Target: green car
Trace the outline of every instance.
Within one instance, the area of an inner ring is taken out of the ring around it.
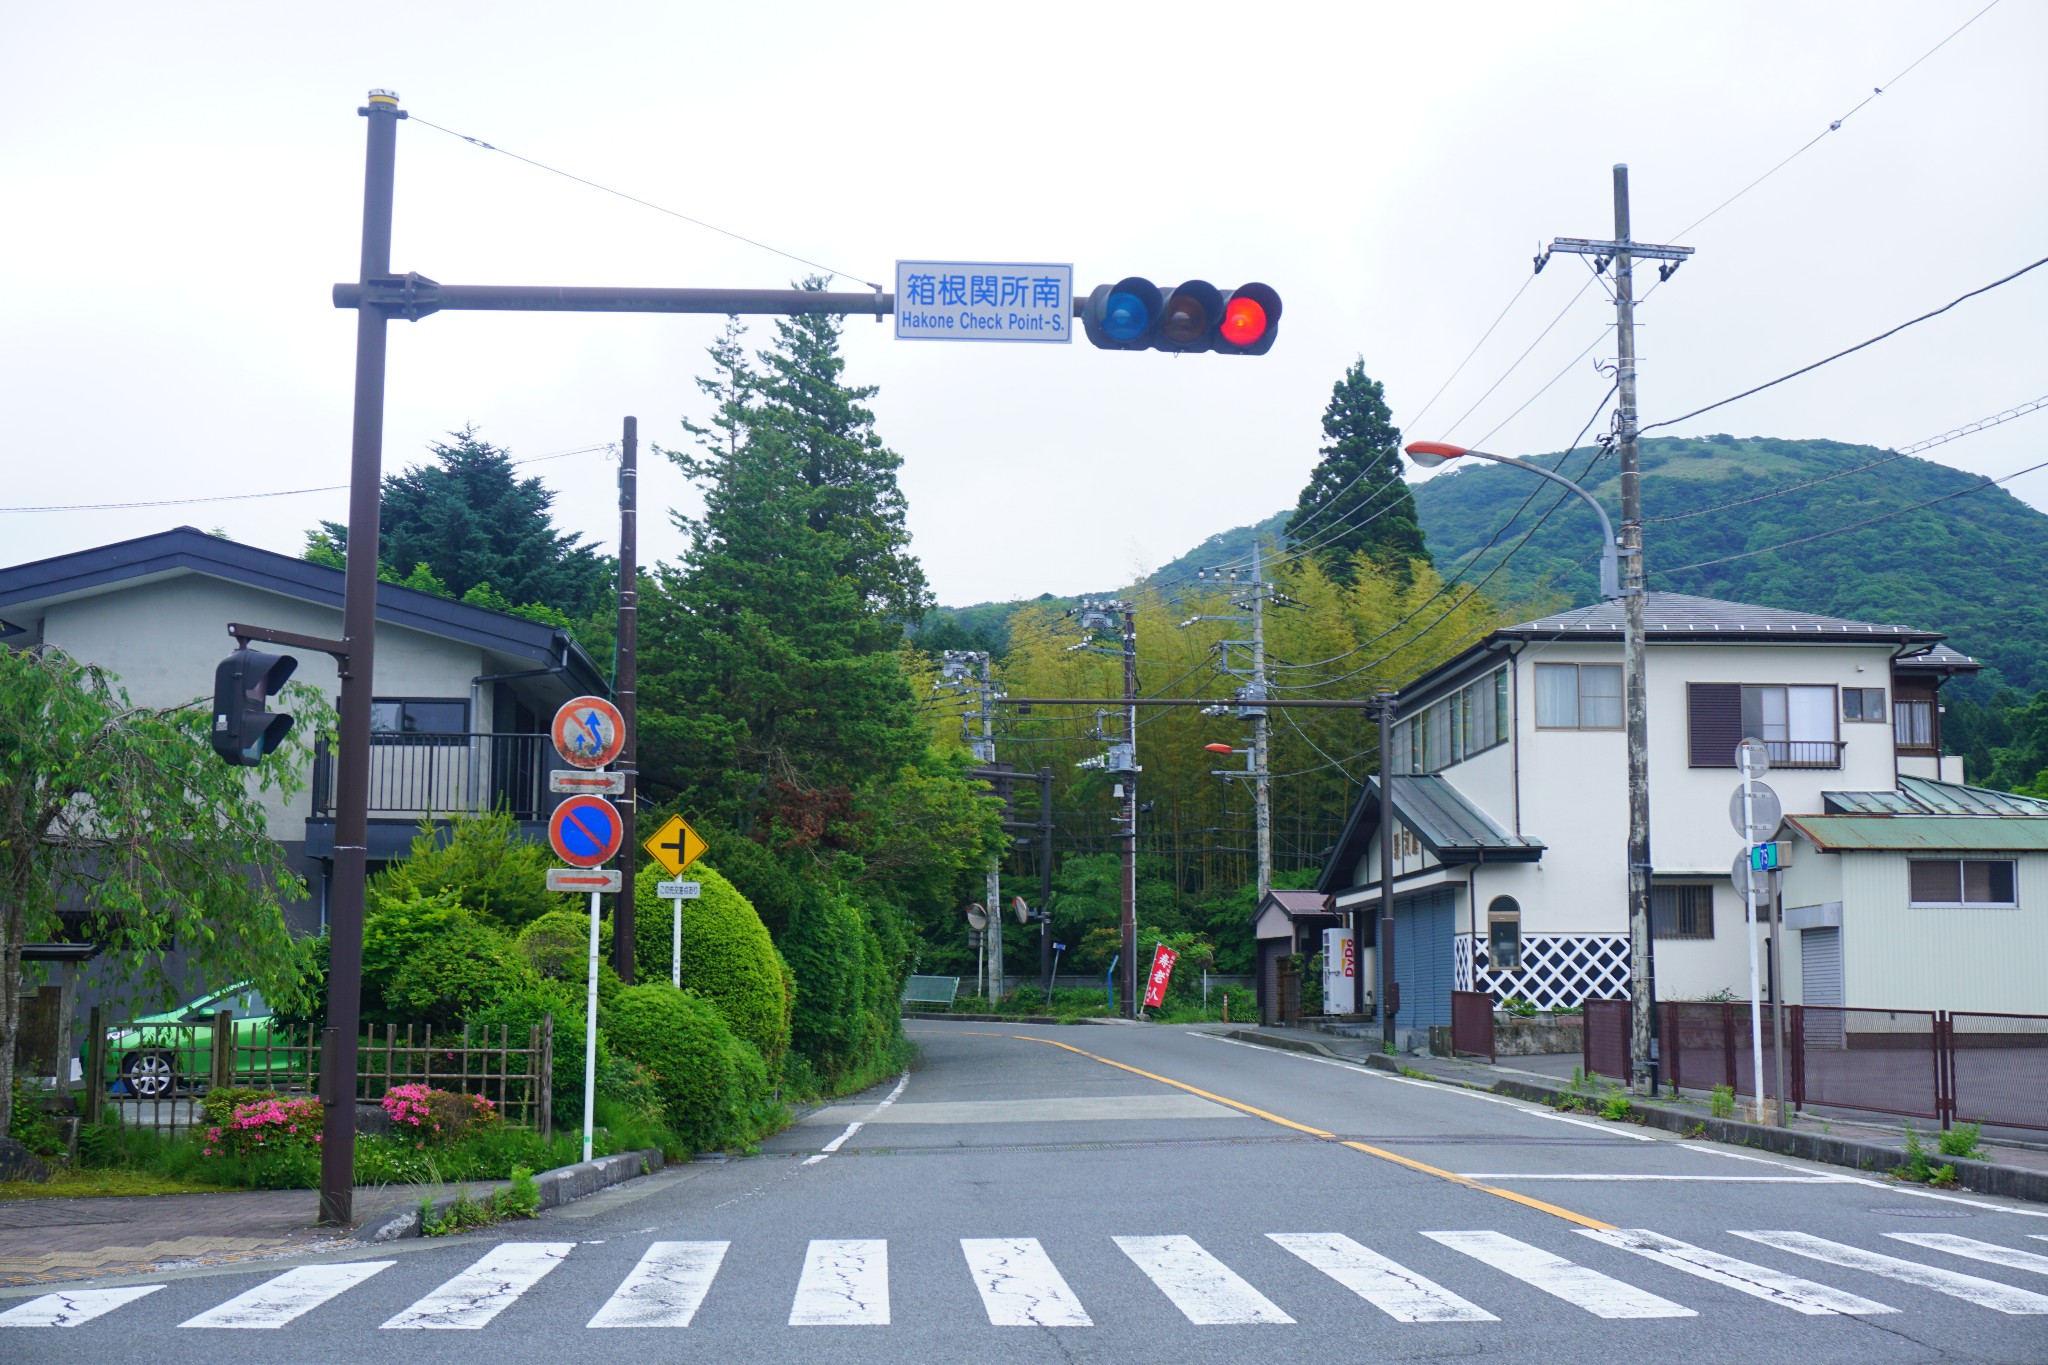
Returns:
[[[298,1053],[276,1038],[273,1052],[272,1010],[252,984],[244,982],[199,998],[171,1010],[142,1017],[108,1035],[104,1081],[111,1086],[123,1081],[125,1092],[144,1100],[167,1098],[181,1086],[209,1083],[213,1075],[211,1027],[177,1027],[210,1024],[218,1011],[232,1011],[236,1076],[289,1071]],[[81,1047],[82,1066],[88,1053]]]

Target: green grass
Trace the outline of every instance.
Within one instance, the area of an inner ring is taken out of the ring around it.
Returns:
[[[230,1187],[194,1178],[163,1175],[147,1171],[64,1168],[56,1171],[49,1182],[12,1181],[0,1182],[0,1201],[66,1198],[153,1196],[173,1194],[222,1192]]]

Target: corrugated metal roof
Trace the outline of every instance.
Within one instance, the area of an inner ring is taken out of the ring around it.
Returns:
[[[1914,815],[1856,815],[1805,815],[1788,817],[1788,822],[1826,851],[2029,852],[2048,851],[2048,816]]]
[[[2048,816],[2048,800],[1960,784],[1942,782],[1911,776],[1901,776],[1897,791],[1855,792],[1827,792],[1823,794],[1827,813],[1878,815]]]
[[[1650,636],[1716,638],[1809,638],[1858,639],[1899,643],[1936,642],[1943,638],[1940,633],[1905,626],[1859,622],[1808,613],[1654,590],[1643,595],[1645,632]],[[1505,628],[1499,634],[1620,636],[1623,626],[1623,604],[1619,601],[1605,601],[1579,609]]]
[[[1393,801],[1397,817],[1409,825],[1429,851],[1448,862],[1447,854],[1476,853],[1526,854],[1544,848],[1539,840],[1506,834],[1486,815],[1468,803],[1441,775],[1396,776],[1393,781]],[[1377,801],[1377,790],[1369,781],[1367,799]]]

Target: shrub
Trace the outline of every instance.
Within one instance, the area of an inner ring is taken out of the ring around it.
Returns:
[[[216,1087],[199,1100],[199,1106],[209,1125],[219,1127],[229,1123],[236,1109],[245,1105],[278,1098],[278,1092],[266,1089],[234,1087]]]
[[[37,1156],[54,1156],[64,1149],[57,1125],[44,1113],[37,1098],[28,1093],[18,1075],[11,1085],[11,1114],[7,1136],[22,1144]]]
[[[1713,1089],[1710,1099],[1710,1112],[1716,1119],[1728,1119],[1733,1117],[1736,1105],[1735,1094],[1732,1086],[1725,1084],[1717,1084]]]
[[[517,950],[535,973],[544,978],[582,983],[587,981],[589,946],[589,917],[587,911],[561,910],[549,913],[529,923],[517,938]],[[600,919],[600,972],[609,962],[608,948],[612,941],[612,919]]]
[[[461,1140],[477,1130],[501,1121],[493,1102],[482,1096],[449,1091],[417,1083],[391,1087],[380,1104],[393,1123],[395,1133],[421,1147],[440,1146]]]
[[[445,898],[481,921],[514,932],[543,915],[574,907],[574,898],[545,890],[546,871],[554,862],[546,846],[523,837],[516,819],[504,811],[481,815],[459,815],[443,829],[423,825],[404,860],[391,865],[374,879],[373,888],[384,895]]]
[[[491,1001],[535,983],[534,975],[503,933],[465,916],[449,918],[441,932],[414,947],[386,988],[384,1010],[394,1022],[422,1021],[438,1028],[456,1027]]]
[[[367,900],[362,959],[362,1016],[365,1022],[406,1022],[389,1008],[386,1001],[395,980],[414,955],[442,937],[476,922],[448,895],[423,895],[411,890],[392,891],[383,887],[373,887]]]
[[[1982,1124],[1958,1122],[1951,1128],[1939,1134],[1937,1140],[1939,1152],[1943,1155],[1964,1158],[1980,1158],[1983,1154],[1978,1146]]]
[[[492,1029],[507,1028],[513,1046],[523,1046],[531,1031],[547,1014],[554,1017],[551,1088],[553,1121],[559,1126],[581,1124],[585,1036],[584,1019],[586,998],[583,986],[573,988],[564,982],[541,979],[504,994],[469,1016],[471,1024]],[[598,1065],[601,1074],[607,1058],[604,1037],[600,1032]]]
[[[717,1008],[734,1034],[754,1045],[770,1069],[778,1069],[790,1039],[790,1020],[779,955],[753,904],[716,870],[700,863],[689,870],[702,887],[699,899],[683,902],[681,977],[683,987],[700,993]],[[651,982],[670,980],[673,939],[673,905],[655,894],[655,877],[651,872],[636,878],[635,948],[638,979]]]
[[[792,1049],[805,1055],[830,1086],[872,1073],[893,1051],[900,1034],[900,1015],[881,945],[861,910],[835,891],[813,885],[792,915],[783,940],[784,953],[796,977],[797,992],[792,1021]]]
[[[715,1007],[698,995],[661,981],[622,989],[611,1013],[608,1032],[617,1051],[651,1070],[662,1099],[664,1117],[678,1139],[697,1151],[748,1139],[756,1111],[767,1102],[767,1069],[752,1045],[734,1036]]]
[[[317,1099],[291,1100],[272,1098],[236,1106],[227,1123],[208,1127],[201,1149],[211,1175],[220,1182],[263,1188],[295,1188],[317,1181],[324,1108]]]

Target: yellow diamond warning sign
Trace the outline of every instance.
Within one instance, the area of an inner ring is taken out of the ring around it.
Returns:
[[[644,851],[673,876],[679,876],[684,869],[703,855],[708,847],[703,838],[679,816],[671,816],[643,845]]]

